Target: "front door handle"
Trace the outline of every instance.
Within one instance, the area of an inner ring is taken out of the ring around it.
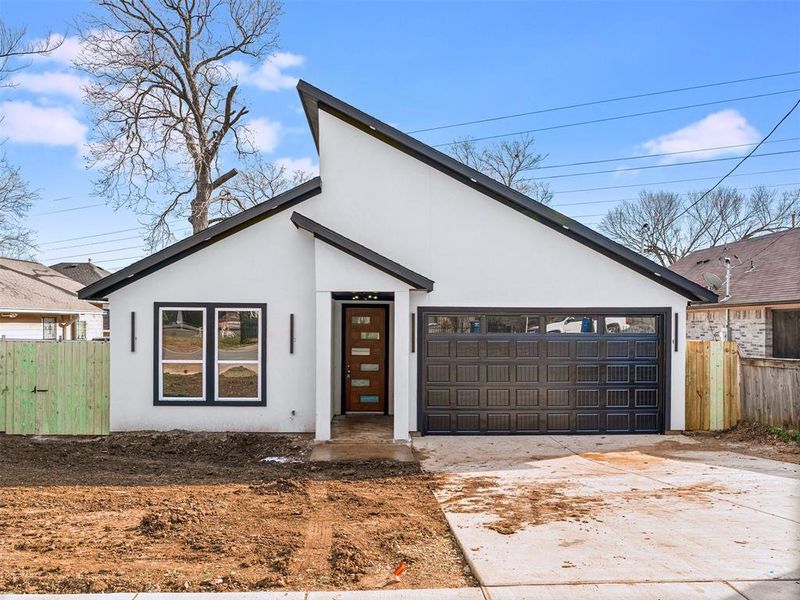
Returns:
[[[346,368],[346,378],[351,378],[351,370],[350,365],[347,365]]]

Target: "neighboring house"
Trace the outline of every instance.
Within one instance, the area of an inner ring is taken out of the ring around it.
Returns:
[[[306,83],[297,87],[319,154],[320,176],[149,256],[80,291],[81,298],[108,298],[111,306],[111,429],[116,430],[159,429],[282,431],[314,431],[318,440],[329,439],[332,416],[339,413],[385,413],[393,415],[395,439],[408,439],[410,433],[648,433],[684,428],[684,335],[682,328],[688,301],[717,301],[715,294]]]
[[[82,284],[82,286],[87,286],[111,274],[110,272],[90,262],[68,262],[58,263],[50,266],[50,268]],[[103,337],[109,337],[110,331],[108,307],[108,303],[106,299],[91,302],[103,311]]]
[[[671,266],[673,271],[702,285],[708,285],[708,280],[717,285],[720,300],[717,304],[689,307],[686,332],[689,339],[724,339],[736,341],[742,355],[755,357],[800,358],[800,228],[793,229],[693,252]],[[730,267],[729,291],[730,297],[726,297],[726,256]]]
[[[11,339],[58,340],[92,339],[102,337],[103,310],[77,297],[77,293],[83,286],[79,283],[40,263],[0,257],[0,336]]]

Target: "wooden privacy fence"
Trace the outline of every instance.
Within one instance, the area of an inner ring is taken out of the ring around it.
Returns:
[[[739,357],[736,342],[720,341],[704,341],[688,340],[686,351],[686,403],[685,407],[686,429],[713,431],[727,429],[735,425],[740,417]]]
[[[87,341],[14,341],[0,340],[0,430],[9,434],[74,435],[108,434],[109,429],[109,342]]]
[[[741,416],[743,420],[759,422],[764,424],[783,428],[800,429],[800,359],[766,359],[741,357],[740,362],[742,384],[741,395]]]

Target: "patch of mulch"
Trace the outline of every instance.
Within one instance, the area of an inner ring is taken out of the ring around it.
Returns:
[[[797,464],[800,464],[800,440],[793,440],[787,435],[781,437],[775,429],[759,423],[742,422],[733,428],[722,432],[686,432],[685,435],[701,441],[704,449],[713,449],[733,451],[749,455]]]
[[[385,585],[391,572],[404,560],[409,566],[394,588],[462,587],[475,584],[431,490],[431,479],[417,464],[386,461],[312,463],[307,460],[311,445],[310,436],[231,433],[150,432],[117,434],[99,438],[39,438],[0,436],[0,592],[31,593],[256,591],[274,589],[371,589]],[[334,532],[329,547],[314,549],[309,536],[318,522]],[[309,548],[319,551],[320,560],[298,569]]]

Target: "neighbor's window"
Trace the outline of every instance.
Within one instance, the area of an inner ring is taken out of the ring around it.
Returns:
[[[559,315],[557,316],[548,316],[546,322],[546,333],[568,333],[572,334],[589,333],[597,333],[597,321],[596,317],[577,315]]]
[[[427,317],[427,326],[429,334],[477,334],[481,333],[481,324],[480,317],[472,315],[432,315]]]
[[[260,397],[261,375],[261,310],[254,308],[237,309],[219,308],[216,311],[216,388],[218,400],[255,400]]]
[[[205,400],[205,337],[204,332],[205,308],[197,308],[165,307],[160,309],[160,340],[159,344],[160,374],[160,398],[164,400]]]
[[[656,333],[656,316],[605,316],[605,328],[607,333],[612,334],[652,334]]]
[[[55,317],[42,317],[43,335],[43,340],[57,340],[57,326]]]
[[[86,340],[86,321],[77,321],[73,323],[73,340]]]

